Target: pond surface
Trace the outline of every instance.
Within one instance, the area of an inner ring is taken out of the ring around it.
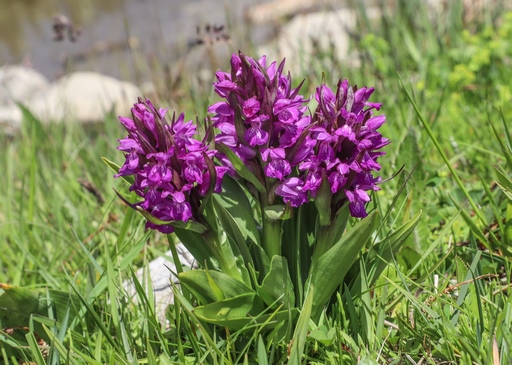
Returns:
[[[216,25],[226,24],[236,49],[243,36],[243,41],[260,42],[268,36],[268,30],[249,30],[244,24],[244,13],[250,7],[270,0],[90,0],[83,1],[71,0],[0,0],[0,65],[25,63],[32,66],[51,80],[63,74],[68,70],[91,70],[134,81],[144,81],[136,79],[134,63],[157,61],[161,62],[173,62],[183,55],[189,43],[196,37],[197,27],[203,28],[208,24]],[[67,38],[58,42],[54,40],[55,34],[53,30],[54,17],[60,13],[71,21],[75,29],[81,29],[74,43]]]

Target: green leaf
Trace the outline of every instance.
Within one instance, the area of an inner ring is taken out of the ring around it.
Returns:
[[[246,194],[241,186],[235,180],[228,176],[225,176],[223,180],[222,189],[222,193],[213,195],[215,199],[230,215],[237,225],[245,240],[250,239],[257,244],[261,246],[260,238],[255,219],[252,213],[253,210]]]
[[[245,324],[248,318],[259,315],[264,310],[264,306],[260,298],[254,293],[245,293],[232,298],[226,299],[195,308],[193,312],[198,318],[208,322],[234,328],[236,328],[238,324],[243,322]]]
[[[318,318],[323,307],[329,300],[336,289],[343,281],[346,274],[356,259],[359,253],[374,232],[378,224],[379,218],[380,217],[376,210],[367,217],[359,222],[341,238],[341,240],[319,258],[317,263],[313,266],[311,274],[311,283],[315,288],[315,293],[313,303],[312,318]]]
[[[512,191],[512,181],[505,171],[498,165],[493,165],[493,166],[497,173],[498,180],[507,190]]]
[[[496,138],[503,152],[505,158],[507,162],[508,167],[512,170],[512,159],[510,146],[511,146],[510,134],[508,128],[508,124],[505,119],[502,108],[500,108],[500,112],[502,123],[505,133],[505,138],[502,138],[499,131],[496,128],[490,119],[490,117],[488,121],[492,128]],[[506,144],[504,139],[506,139]]]
[[[253,290],[240,281],[222,272],[209,270],[208,272],[205,270],[191,270],[178,274],[179,281],[183,285],[203,304],[209,304],[218,301],[218,296],[210,285],[210,279],[221,289],[223,297],[229,299],[244,294],[255,294],[254,290]]]
[[[504,231],[504,239],[507,249],[508,253],[512,252],[512,204],[508,203],[510,204],[507,204],[506,217]]]
[[[261,336],[260,334],[258,337],[257,354],[258,364],[261,365],[268,365],[267,352]]]
[[[501,182],[497,182],[497,184],[510,201],[512,201],[512,183],[510,182],[506,183]]]
[[[322,170],[322,182],[315,198],[314,202],[317,209],[319,218],[320,226],[326,226],[331,224],[331,204],[333,197],[331,190],[330,184],[324,170]]]
[[[199,264],[203,267],[207,267],[213,269],[218,267],[214,254],[206,242],[203,236],[199,233],[184,229],[176,228],[174,233],[192,255]]]
[[[302,363],[302,357],[304,350],[306,339],[308,334],[309,324],[312,313],[312,311],[316,289],[313,285],[310,288],[304,304],[301,310],[293,336],[293,342],[292,347],[290,353],[288,365],[298,365]]]
[[[423,163],[421,157],[420,149],[418,145],[416,132],[414,128],[409,128],[405,137],[401,143],[399,143],[400,147],[400,152],[397,156],[395,164],[397,166],[404,166],[406,171],[415,171],[415,177],[414,179],[417,184],[423,184],[423,181],[425,181],[425,174],[423,170]]]
[[[264,208],[264,211],[267,217],[273,220],[287,220],[291,218],[292,217],[293,209],[288,205],[274,205],[272,206],[268,206]]]
[[[297,316],[297,309],[278,311],[271,313],[263,313],[264,306],[262,301],[255,294],[247,293],[234,298],[226,299],[222,301],[194,308],[193,313],[197,318],[206,322],[238,330],[251,328],[253,325],[267,329],[275,327],[281,323],[292,320]]]
[[[48,317],[48,312],[50,308],[54,314],[54,320],[60,322],[69,314],[69,321],[76,317],[80,302],[79,298],[70,293],[51,289],[46,290],[32,289],[0,283],[0,288],[4,291],[0,296],[0,319],[3,325],[9,327],[20,327],[29,325],[31,315],[38,315],[44,317]],[[44,334],[40,325],[37,325],[36,332]]]
[[[333,342],[336,336],[336,328],[334,327],[329,330],[323,325],[311,330],[308,336],[320,342],[326,346],[330,346]]]
[[[286,258],[279,256],[273,256],[271,263],[270,270],[263,280],[261,286],[257,286],[257,292],[266,305],[273,308],[276,306],[283,305],[285,309],[292,308],[295,304],[295,296],[292,282],[290,277]]]
[[[215,210],[219,219],[220,225],[222,226],[223,230],[220,235],[219,240],[226,245],[229,246],[228,255],[233,257],[232,261],[235,263],[237,268],[241,274],[242,280],[249,285],[251,284],[248,269],[249,266],[254,266],[249,249],[241,233],[236,224],[227,211],[222,207],[215,204]],[[223,249],[227,249],[227,247],[223,247]]]
[[[392,259],[392,257],[401,247],[416,227],[422,214],[422,210],[412,218],[390,234],[383,240],[372,247],[363,257],[368,273],[369,283],[368,281],[368,286],[372,286],[387,266]],[[352,293],[360,293],[361,280],[359,278],[355,280],[354,285],[351,290]]]
[[[208,283],[207,283],[213,294],[215,295],[216,301],[219,301],[225,299],[225,298],[224,294],[220,288],[210,275],[209,270],[205,270]]]
[[[32,332],[28,332],[25,336],[29,345],[31,352],[32,356],[34,356],[35,363],[40,364],[44,364],[46,363],[42,355],[41,350],[33,333]]]
[[[104,157],[101,157],[102,161],[113,171],[117,174],[119,173],[120,167],[120,166],[115,163],[116,162],[111,161]],[[121,176],[121,179],[126,182],[130,186],[134,184],[135,180],[134,176],[130,175],[128,176]]]
[[[463,183],[459,176],[459,175],[446,155],[445,150],[440,143],[427,120],[423,115],[415,102],[411,93],[405,85],[403,81],[399,75],[399,80],[403,88],[410,103],[414,109],[421,123],[425,129],[431,140],[434,144],[439,154],[443,160],[446,166],[469,202],[471,206],[480,220],[484,223],[486,222],[486,218],[481,209],[480,210],[472,197],[469,193],[466,187],[466,184]]]
[[[474,221],[473,219],[465,210],[461,209],[461,215],[464,220],[469,227],[471,231],[480,242],[485,246],[490,249],[491,248],[491,244],[488,239],[483,232]],[[456,204],[457,208],[459,208]]]
[[[266,189],[258,179],[248,168],[240,158],[228,147],[224,145],[219,143],[220,144],[216,144],[216,148],[221,152],[228,158],[236,172],[243,178],[255,186],[258,191],[262,194],[266,194],[267,193]]]

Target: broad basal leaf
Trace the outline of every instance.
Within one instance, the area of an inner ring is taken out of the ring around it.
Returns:
[[[51,309],[54,318],[57,322],[62,321],[69,310],[69,321],[76,316],[80,303],[79,299],[70,293],[51,289],[47,290],[33,289],[9,285],[10,284],[0,283],[0,288],[4,291],[0,296],[0,318],[3,325],[9,327],[21,327],[29,325],[31,315],[39,315],[47,318]],[[36,329],[39,335],[44,334],[39,324]]]
[[[266,305],[276,307],[282,305],[284,309],[295,307],[295,296],[293,286],[289,272],[286,258],[279,256],[273,256],[271,263],[270,270],[263,280],[262,285],[257,287],[257,292]]]
[[[280,312],[269,312],[262,314],[264,307],[263,303],[256,294],[249,293],[214,303],[199,307],[193,308],[193,313],[201,320],[218,325],[227,327],[238,330],[251,325],[265,326],[265,328],[272,328],[284,321],[293,320],[297,314],[297,309],[278,311]]]
[[[223,297],[229,299],[244,294],[256,294],[253,290],[240,281],[228,275],[218,271],[209,270],[208,272],[204,270],[190,270],[179,274],[178,276],[180,283],[186,287],[194,296],[200,300],[202,304],[209,304],[217,301],[219,296],[211,287],[210,280],[213,280],[218,288],[222,291]]]

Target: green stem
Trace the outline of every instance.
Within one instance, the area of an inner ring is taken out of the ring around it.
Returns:
[[[312,261],[312,265],[315,265],[318,259],[326,252],[332,247],[334,239],[334,235],[336,228],[334,224],[332,224],[325,226],[319,226],[317,231],[316,240],[316,246],[313,254]]]
[[[167,237],[170,249],[172,254],[173,260],[176,270],[176,272],[178,275],[183,272],[183,268],[176,249],[176,243],[174,239],[177,236],[171,237],[171,234],[168,234]],[[181,290],[183,294],[183,296],[189,300],[191,296],[188,290],[183,286],[181,286]]]
[[[268,218],[265,212],[262,212],[263,218],[263,247],[265,252],[269,258],[271,260],[274,255],[281,256],[281,221]]]
[[[322,226],[318,225],[316,235],[316,242],[314,252],[312,258],[312,266],[314,266],[322,255],[325,253],[340,239],[342,234],[345,229],[348,220],[349,214],[348,204],[346,204],[337,211],[333,220],[329,225]]]
[[[213,253],[219,265],[221,271],[242,282],[244,282],[240,272],[237,267],[235,261],[229,262],[227,261],[222,249],[221,245],[216,234],[212,230],[206,222],[205,222],[208,228],[202,235],[205,241]]]
[[[172,253],[173,259],[177,274],[183,272],[183,268],[180,259],[179,261],[179,256],[176,249],[176,244],[173,238],[169,233],[167,237],[171,253]]]

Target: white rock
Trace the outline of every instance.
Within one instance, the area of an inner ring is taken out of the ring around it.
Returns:
[[[179,285],[178,279],[171,273],[177,271],[173,261],[167,258],[172,258],[172,251],[167,251],[164,256],[157,258],[149,263],[147,271],[151,279],[154,294],[155,306],[157,317],[161,323],[165,323],[166,318],[165,313],[168,306],[174,302],[174,297],[171,284],[171,280],[174,284]],[[180,261],[184,268],[195,268],[197,266],[193,257],[188,251],[182,243],[177,243],[176,248]],[[138,300],[134,284],[131,280],[126,280],[123,285],[126,291],[133,301],[137,302]],[[144,268],[141,268],[136,271],[136,277],[144,288]]]
[[[37,94],[42,92],[48,88],[50,84],[43,75],[31,68],[20,65],[6,65],[0,68],[0,130],[6,133],[13,133],[20,128],[22,121],[22,112],[16,104],[17,102],[25,104]]]
[[[127,115],[131,107],[141,95],[140,91],[134,84],[123,82],[111,77],[91,72],[76,72],[62,78],[45,91],[31,100],[26,105],[32,113],[44,123],[52,122],[77,121],[82,123],[99,122],[103,120],[109,112],[113,111],[117,115]]]
[[[7,134],[13,135],[20,129],[22,120],[22,113],[20,108],[16,105],[8,105],[4,106],[0,106],[0,131]]]
[[[349,50],[350,38],[348,33],[356,30],[357,12],[353,9],[346,8],[341,10],[315,12],[296,16],[282,28],[277,40],[260,48],[260,54],[266,54],[268,60],[279,60],[286,56],[286,67],[293,73],[310,70],[312,61],[316,58],[315,50],[329,52],[333,46],[334,56],[337,60],[346,60],[350,57]],[[368,19],[379,19],[381,15],[380,9],[376,7],[366,8]]]
[[[7,106],[12,105],[16,102],[25,102],[37,94],[48,88],[50,84],[46,78],[43,75],[31,68],[19,65],[7,65],[0,68],[0,106]]]
[[[259,3],[255,4],[246,10],[245,17],[251,24],[261,24],[278,21],[283,18],[292,16],[298,13],[317,8],[326,8],[331,7],[336,4],[336,0],[274,0],[274,1]]]

